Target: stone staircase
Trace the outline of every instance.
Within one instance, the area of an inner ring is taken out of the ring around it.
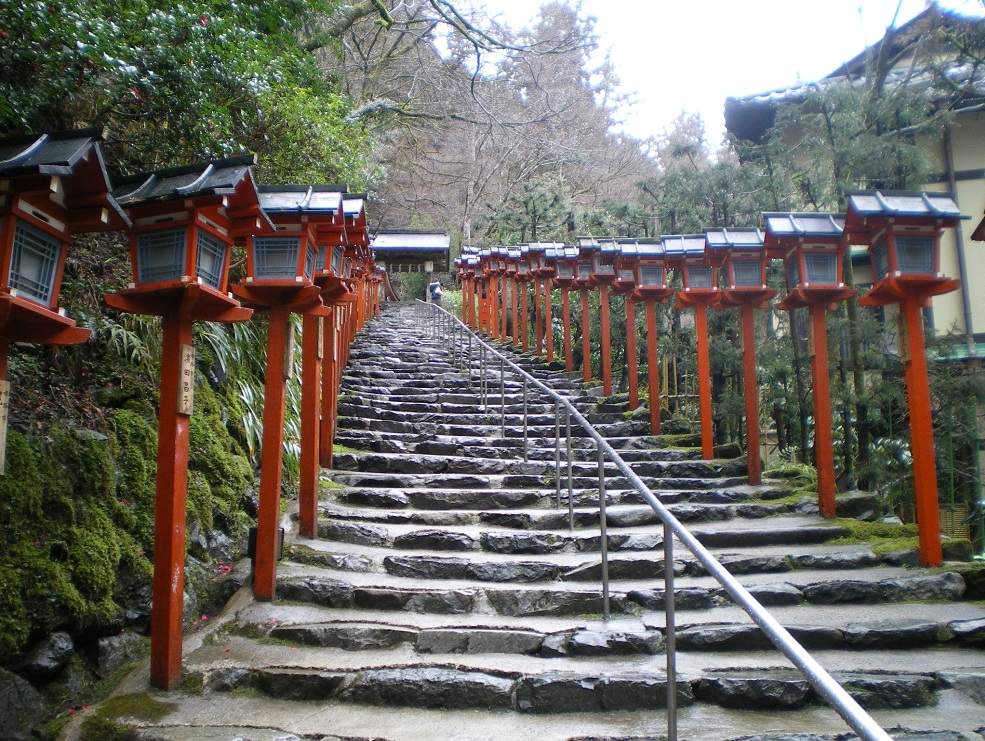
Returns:
[[[578,428],[573,430],[572,510],[569,514],[566,462],[559,496],[556,482],[553,402],[531,389],[528,406],[528,452],[524,461],[520,382],[507,375],[505,408],[494,379],[485,410],[480,408],[477,376],[457,371],[444,344],[428,336],[411,307],[399,304],[370,322],[353,347],[342,389],[334,471],[325,471],[318,541],[290,537],[274,603],[253,602],[242,592],[209,634],[185,651],[186,691],[157,697],[174,705],[159,721],[131,719],[141,739],[387,739],[639,740],[661,738],[666,733],[662,525],[612,464],[606,466],[611,619],[602,619],[598,467],[594,443]],[[935,731],[937,739],[985,738],[985,616],[980,583],[967,563],[929,571],[911,567],[912,554],[879,555],[865,545],[839,543],[850,531],[816,516],[779,481],[748,486],[740,451],[724,449],[720,460],[702,461],[688,436],[648,437],[645,422],[625,418],[618,408],[597,405],[576,380],[525,357],[521,362],[578,405],[667,506],[818,659],[897,739]],[[680,739],[842,737],[849,729],[729,598],[692,555],[678,545],[675,555]]]

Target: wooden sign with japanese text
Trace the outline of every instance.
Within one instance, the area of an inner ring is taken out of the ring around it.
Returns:
[[[180,362],[178,396],[177,413],[186,416],[191,416],[193,412],[194,382],[195,370],[195,351],[192,345],[181,344],[180,349]]]

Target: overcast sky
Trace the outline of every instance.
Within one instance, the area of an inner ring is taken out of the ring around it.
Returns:
[[[636,105],[625,117],[627,132],[642,139],[665,131],[682,111],[702,114],[709,142],[716,146],[724,132],[723,108],[726,97],[753,94],[823,77],[879,39],[899,9],[897,25],[908,20],[925,8],[924,0],[681,0],[582,0],[583,15],[597,18],[596,29],[603,50],[609,49],[624,91],[635,93]],[[539,0],[472,0],[493,15],[500,14],[514,27],[526,25],[539,9]],[[983,15],[983,0],[940,0],[940,6],[968,14]]]

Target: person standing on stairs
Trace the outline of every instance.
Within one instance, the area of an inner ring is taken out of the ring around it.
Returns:
[[[430,294],[431,302],[441,306],[442,291],[441,284],[436,278],[428,285],[428,290]]]

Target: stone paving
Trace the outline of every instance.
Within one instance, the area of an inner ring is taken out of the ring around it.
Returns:
[[[603,620],[597,467],[593,443],[578,430],[574,438],[572,514],[569,519],[566,467],[559,501],[555,481],[554,404],[530,392],[528,459],[523,458],[521,384],[507,374],[503,406],[496,377],[483,410],[476,375],[456,369],[446,346],[430,336],[409,306],[397,305],[371,321],[353,347],[342,390],[335,470],[325,471],[318,540],[289,539],[287,559],[279,565],[276,602],[256,603],[241,591],[209,633],[185,646],[186,691],[157,696],[175,707],[158,721],[135,721],[140,739],[388,739],[637,740],[664,737],[666,693],[662,525],[614,467],[607,466],[606,494],[612,618]],[[522,362],[577,404],[644,480],[740,580],[897,739],[934,732],[934,740],[985,738],[985,586],[968,564],[949,562],[941,570],[916,569],[912,553],[877,554],[865,545],[837,543],[848,531],[792,497],[782,480],[747,485],[741,451],[727,446],[714,461],[700,461],[695,441],[677,429],[672,443],[646,435],[646,423],[625,418],[618,406],[602,405],[574,379],[523,357]],[[841,737],[848,729],[682,546],[675,547],[680,739]],[[839,511],[850,514],[870,508],[872,501],[859,496],[839,501]]]

